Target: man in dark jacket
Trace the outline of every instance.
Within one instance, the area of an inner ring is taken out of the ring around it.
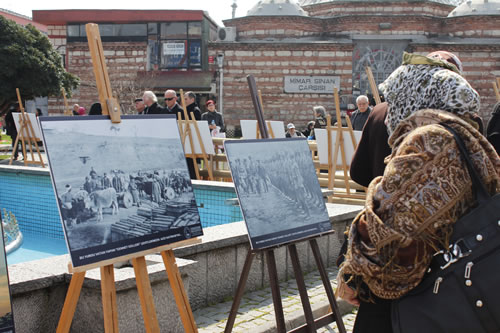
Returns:
[[[190,91],[184,94],[184,96],[186,104],[186,108],[189,116],[191,116],[191,113],[195,114],[194,115],[195,120],[201,120],[201,111],[196,102],[196,95],[194,92]]]
[[[5,120],[6,134],[10,136],[12,141],[12,148],[14,152],[14,156],[13,159],[17,161],[18,156],[19,140],[16,147],[13,146],[15,146],[15,142],[18,134],[17,130],[12,113],[13,112],[20,112],[18,103],[11,105],[6,115],[5,116]]]
[[[357,96],[356,103],[358,109],[353,112],[351,116],[351,120],[352,126],[354,130],[359,130],[359,131],[363,130],[365,123],[372,110],[369,106],[369,101],[368,97],[364,95]]]
[[[220,128],[220,132],[224,132],[224,122],[222,114],[218,113],[216,110],[215,106],[215,102],[212,100],[207,100],[206,105],[208,112],[203,113],[201,117],[201,120],[206,120],[208,123],[211,131],[218,127]]]
[[[159,114],[166,113],[164,109],[160,106],[158,104],[156,95],[151,91],[145,91],[143,95],[143,101],[146,106],[142,114],[146,115],[149,114]]]
[[[177,95],[175,91],[170,89],[165,91],[165,102],[166,108],[165,106],[166,113],[176,115],[176,116],[178,120],[180,115],[180,119],[185,119],[183,110],[181,106],[177,103]]]

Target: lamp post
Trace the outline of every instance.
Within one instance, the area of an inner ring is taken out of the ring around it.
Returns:
[[[219,77],[220,75],[219,82],[219,95],[218,108],[220,113],[223,114],[223,68],[224,54],[220,52],[217,56],[217,63],[219,70]]]

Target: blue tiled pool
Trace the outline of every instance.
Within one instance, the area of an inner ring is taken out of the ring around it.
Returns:
[[[48,170],[42,170],[34,168],[26,168],[0,167],[0,207],[12,212],[17,218],[20,229],[24,236],[24,242],[21,248],[8,255],[7,259],[9,265],[67,253],[66,245],[50,177]],[[239,221],[243,220],[239,206],[227,206],[225,200],[236,197],[233,187],[227,186],[205,186],[195,180],[194,191],[203,228]]]

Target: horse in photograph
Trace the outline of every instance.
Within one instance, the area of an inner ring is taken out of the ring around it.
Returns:
[[[97,220],[98,222],[103,220],[102,209],[112,207],[112,215],[118,214],[119,210],[118,200],[117,197],[117,193],[115,189],[111,187],[103,190],[99,190],[92,192],[89,196],[87,203],[89,208],[93,209],[97,211]]]

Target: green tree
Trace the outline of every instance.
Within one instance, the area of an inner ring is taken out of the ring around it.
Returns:
[[[6,112],[10,104],[17,101],[16,88],[20,89],[22,101],[41,96],[56,96],[61,94],[61,88],[64,87],[68,95],[79,85],[79,79],[75,76],[66,72],[62,64],[61,57],[53,47],[48,38],[32,25],[22,26],[0,15],[0,115]]]

